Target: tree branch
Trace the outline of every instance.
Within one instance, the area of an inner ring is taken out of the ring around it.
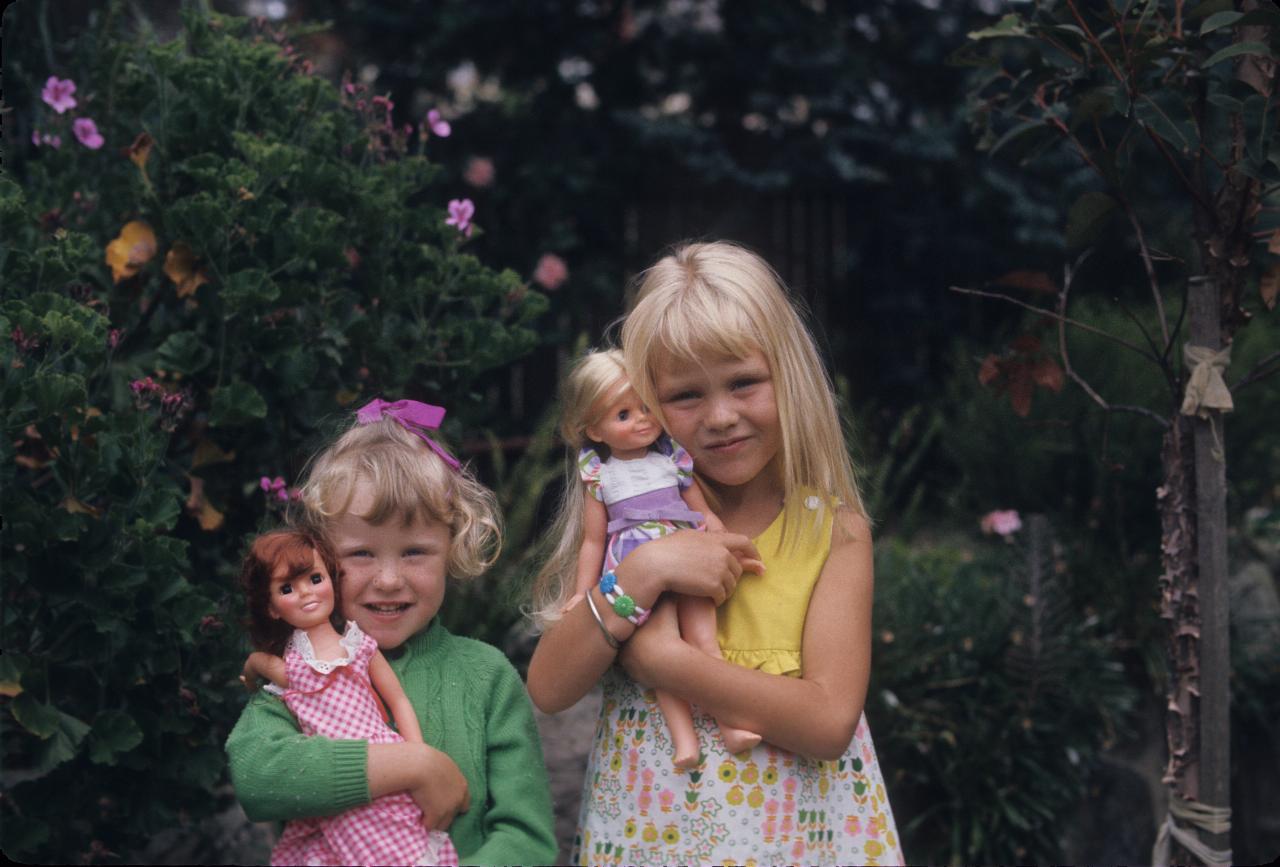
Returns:
[[[950,290],[958,293],[1002,300],[1052,319],[1057,320],[1097,335],[1120,345],[1151,361],[1158,363],[1158,357],[1149,353],[1140,346],[1115,335],[1079,321],[1064,317],[1055,311],[1039,307],[1005,294],[954,286],[950,286]]]
[[[1066,374],[1074,381],[1106,412],[1119,411],[1133,412],[1153,419],[1165,429],[1170,423],[1153,411],[1144,407],[1111,404],[1105,399],[1081,376],[1077,373],[1071,364],[1066,341],[1066,325],[1071,321],[1066,315],[1069,294],[1075,270],[1068,265],[1062,289],[1058,296],[1058,307],[1055,317],[1058,323],[1058,334],[1059,350]]]
[[[1233,393],[1246,386],[1280,372],[1280,365],[1276,365],[1269,370],[1265,369],[1269,366],[1280,360],[1280,350],[1266,357],[1255,365],[1230,388]]]

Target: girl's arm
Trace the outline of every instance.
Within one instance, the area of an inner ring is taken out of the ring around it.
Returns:
[[[629,673],[643,684],[670,691],[701,706],[724,723],[759,733],[767,740],[787,750],[817,759],[834,760],[841,756],[850,743],[861,715],[869,676],[873,579],[872,544],[869,526],[863,518],[842,510],[837,516],[830,553],[809,601],[802,641],[803,674],[799,679],[750,670],[713,658],[674,638],[678,631],[675,606],[662,604],[647,625],[633,636],[622,656]]]
[[[288,685],[287,671],[284,660],[278,656],[259,651],[253,651],[244,663],[241,681],[250,692],[257,691],[259,678],[268,680],[283,689],[287,689]]]
[[[424,742],[417,716],[398,678],[380,651],[376,651],[370,661],[369,672],[372,683],[378,693],[389,708],[399,734],[408,742],[419,744]]]
[[[651,608],[661,592],[669,591],[709,597],[719,605],[733,590],[744,569],[740,561],[760,558],[749,538],[736,534],[682,531],[643,544],[628,555],[615,571],[620,586],[642,607]],[[545,713],[556,713],[571,706],[587,693],[614,660],[616,653],[601,634],[587,604],[576,605],[544,631],[535,650],[528,672],[528,690],[535,705]],[[595,583],[588,589],[609,632],[620,641],[626,641],[637,629],[631,622],[615,614]]]

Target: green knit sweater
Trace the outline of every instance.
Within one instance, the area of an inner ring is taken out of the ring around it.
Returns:
[[[399,658],[389,660],[416,711],[426,743],[450,755],[466,778],[471,798],[470,811],[458,815],[448,830],[463,864],[552,864],[557,853],[547,773],[529,699],[518,674],[500,651],[484,643],[450,634],[437,620],[407,641]],[[231,774],[238,798],[250,820],[263,821],[332,815],[370,802],[367,773],[367,741],[304,736],[284,702],[261,691],[250,700],[226,742]]]

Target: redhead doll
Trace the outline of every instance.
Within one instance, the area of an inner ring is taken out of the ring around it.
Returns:
[[[256,649],[247,659],[241,679],[251,691],[261,677],[271,682],[265,688],[281,697],[295,717],[303,734],[339,739],[365,739],[370,743],[423,742],[418,719],[403,689],[373,638],[363,633],[353,620],[340,635],[333,622],[338,596],[335,561],[327,546],[318,538],[298,530],[278,530],[256,538],[245,560],[240,579],[248,603],[250,636]],[[447,833],[425,829],[421,811],[408,793],[396,793],[336,815],[289,821],[272,852],[271,864],[341,864],[364,865],[458,864],[458,855]],[[390,708],[399,733],[389,727],[383,702]]]
[[[561,435],[577,455],[576,485],[569,479],[562,507],[563,540],[540,574],[535,594],[544,597],[546,585],[560,579],[562,589],[552,606],[562,613],[585,599],[611,644],[616,643],[605,627],[588,592],[597,582],[616,613],[639,624],[647,617],[617,585],[612,571],[635,547],[683,528],[723,529],[692,476],[692,460],[684,449],[672,442],[632,390],[618,350],[591,352],[574,367],[564,385]],[[657,698],[672,738],[675,767],[690,768],[697,766],[701,752],[688,702],[660,691]],[[682,639],[720,659],[714,602],[706,597],[681,596],[677,602]],[[728,752],[735,753],[752,748],[762,740],[758,734],[720,725],[721,734]],[[568,594],[568,574],[573,574],[572,595]]]

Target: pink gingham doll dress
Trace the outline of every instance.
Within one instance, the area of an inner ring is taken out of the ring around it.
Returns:
[[[412,865],[423,864],[458,865],[458,855],[447,833],[424,829],[421,810],[406,792],[376,798],[372,803],[332,816],[290,820],[272,852],[271,865]],[[317,659],[311,641],[303,630],[294,631],[284,653],[289,689],[277,690],[296,718],[303,733],[337,739],[364,739],[373,744],[402,742],[404,738],[389,727],[374,692],[367,668],[378,645],[350,621],[340,642],[346,655],[333,661]]]

